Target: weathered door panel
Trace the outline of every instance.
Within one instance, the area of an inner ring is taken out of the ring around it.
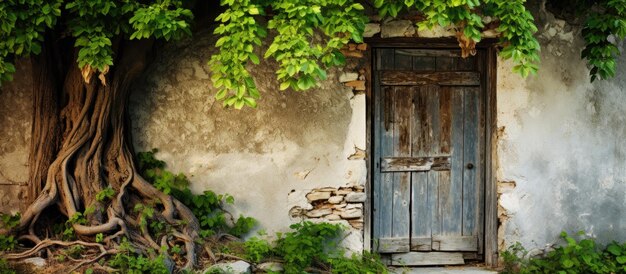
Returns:
[[[455,50],[378,49],[374,88],[375,109],[374,130],[374,248],[381,253],[407,253],[406,258],[445,261],[453,257],[456,262],[468,252],[482,254],[484,171],[484,127],[482,78],[476,64],[477,57],[462,59]],[[457,252],[452,255],[442,255],[446,251]],[[419,255],[422,251],[433,255]]]

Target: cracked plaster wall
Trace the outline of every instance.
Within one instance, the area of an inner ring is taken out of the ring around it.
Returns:
[[[500,250],[518,241],[528,248],[537,251],[558,242],[558,235],[563,230],[573,233],[582,230],[604,242],[612,240],[626,241],[626,57],[620,57],[616,79],[589,83],[589,72],[579,55],[584,45],[580,35],[580,30],[538,8],[536,15],[540,28],[538,35],[542,47],[540,72],[535,76],[524,79],[511,72],[512,62],[498,60],[498,125],[499,129],[498,154],[499,165],[498,176],[500,197],[499,208],[502,224],[499,235]]]
[[[213,50],[210,35],[198,35],[196,39],[170,46],[161,52],[132,97],[132,113],[134,141],[137,150],[160,149],[159,156],[168,162],[172,170],[189,174],[194,192],[210,189],[234,195],[237,200],[232,210],[260,219],[262,227],[270,232],[281,230],[299,219],[289,218],[289,208],[307,205],[306,194],[317,188],[362,185],[366,179],[365,161],[347,159],[358,148],[365,148],[365,97],[337,83],[338,72],[333,71],[319,89],[305,93],[279,92],[274,77],[275,63],[256,66],[254,72],[263,95],[259,109],[238,111],[225,109],[215,102],[205,63]],[[529,249],[539,250],[556,242],[560,230],[572,232],[583,230],[605,242],[613,239],[626,241],[626,97],[626,57],[621,57],[618,64],[618,78],[589,84],[588,71],[579,56],[583,45],[579,30],[537,8],[536,17],[539,21],[539,38],[542,48],[541,70],[538,75],[524,79],[511,72],[512,63],[498,60],[498,168],[499,210],[502,223],[498,237],[501,250],[518,240]],[[11,211],[24,205],[18,204],[27,178],[28,145],[30,141],[31,89],[27,63],[21,63],[15,81],[0,87],[0,211]],[[349,237],[351,245],[358,248],[362,237],[356,232]]]
[[[290,224],[301,219],[290,217],[289,210],[295,206],[307,204],[306,194],[315,188],[364,185],[367,173],[364,159],[348,160],[349,156],[355,153],[355,148],[365,149],[365,94],[356,94],[337,81],[339,75],[334,71],[329,72],[328,81],[322,82],[319,88],[305,92],[279,91],[274,72],[277,65],[273,63],[263,63],[252,70],[262,95],[258,109],[225,109],[214,98],[215,90],[210,83],[206,62],[214,51],[213,34],[196,35],[194,40],[189,40],[170,46],[159,53],[143,81],[139,84],[131,99],[134,142],[137,152],[157,148],[161,151],[156,155],[166,161],[170,169],[187,174],[192,182],[191,188],[196,192],[210,189],[218,193],[230,193],[236,200],[232,209],[237,216],[241,213],[258,219],[261,227],[271,235],[275,232],[287,229]],[[348,245],[356,249],[362,248],[362,237],[357,229],[348,236]]]
[[[0,212],[9,213],[14,213],[24,208],[24,204],[20,202],[25,196],[27,191],[26,187],[26,183],[28,179],[28,154],[30,142],[32,107],[32,87],[30,65],[29,61],[25,60],[21,60],[16,64],[17,70],[14,76],[14,82],[4,83],[0,88]]]

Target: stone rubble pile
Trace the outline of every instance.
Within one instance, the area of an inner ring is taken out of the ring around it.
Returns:
[[[314,189],[309,192],[306,197],[311,207],[306,207],[312,209],[307,209],[300,207],[295,207],[291,209],[290,213],[292,217],[303,217],[309,219],[316,219],[326,221],[334,221],[345,220],[355,229],[363,229],[363,204],[366,200],[366,194],[363,186],[352,186],[350,187],[338,187],[340,188],[329,187]]]

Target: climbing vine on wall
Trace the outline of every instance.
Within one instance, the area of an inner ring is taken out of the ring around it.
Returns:
[[[395,17],[405,12],[418,12],[424,19],[417,24],[420,29],[430,29],[437,26],[448,27],[452,25],[457,32],[457,38],[465,56],[475,53],[474,45],[481,40],[481,33],[485,27],[483,19],[488,18],[496,23],[501,48],[500,57],[510,59],[515,63],[513,70],[525,77],[538,71],[540,46],[534,35],[538,30],[524,0],[379,0],[365,1],[343,0],[278,0],[274,1],[258,0],[224,0],[220,3],[228,9],[217,18],[220,25],[214,32],[221,37],[216,44],[220,51],[212,57],[210,63],[213,73],[212,79],[218,90],[216,98],[224,101],[224,105],[241,108],[246,105],[254,108],[260,95],[253,79],[248,72],[248,63],[259,64],[259,55],[278,61],[277,79],[281,82],[280,89],[305,90],[316,86],[317,81],[326,78],[326,68],[344,64],[344,57],[339,50],[351,40],[361,43],[364,26],[367,21],[364,5],[370,5],[382,18]],[[616,42],[626,38],[626,2],[621,0],[592,1],[588,0],[567,1],[551,0],[550,2],[568,9],[575,5],[579,15],[585,18],[583,34],[586,46],[581,55],[589,63],[591,82],[597,78],[606,79],[615,76],[616,59],[619,54]],[[262,40],[268,36],[268,30],[274,31],[268,48],[262,47]]]

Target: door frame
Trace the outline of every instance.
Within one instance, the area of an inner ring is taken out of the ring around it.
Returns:
[[[497,188],[496,172],[497,168],[497,97],[496,87],[497,83],[497,39],[484,39],[476,45],[476,48],[485,50],[486,57],[485,94],[483,99],[485,103],[485,138],[485,193],[484,199],[485,203],[484,216],[484,260],[487,265],[496,267],[498,263],[498,247]],[[364,250],[372,251],[373,213],[372,209],[373,193],[373,165],[372,148],[374,135],[373,126],[374,116],[373,83],[372,72],[374,68],[376,57],[374,53],[376,48],[413,48],[436,49],[459,49],[458,42],[455,38],[370,38],[364,40],[369,46],[365,57],[367,61],[365,72],[366,84],[366,138],[367,152],[366,163],[368,172],[366,181],[367,199],[364,204]]]

